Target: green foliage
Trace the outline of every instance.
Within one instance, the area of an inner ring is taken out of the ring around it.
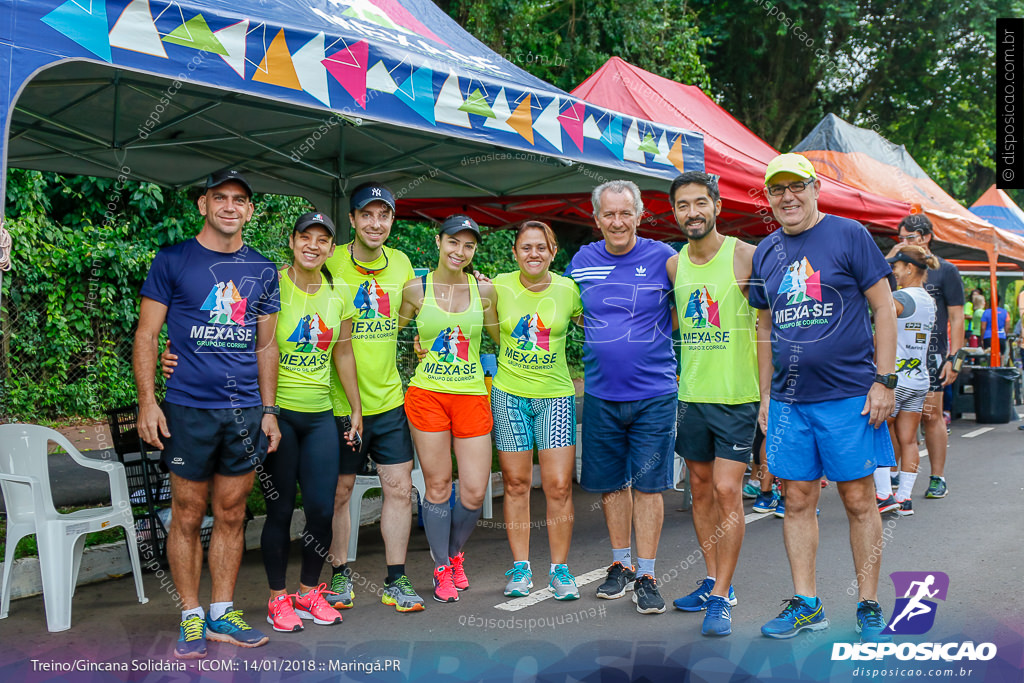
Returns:
[[[192,192],[169,190],[150,183],[12,170],[8,175],[6,226],[13,238],[12,269],[3,279],[0,337],[0,417],[35,420],[72,416],[101,417],[105,409],[135,402],[131,352],[138,311],[140,289],[157,249],[195,236],[201,223]],[[246,228],[246,241],[274,258],[284,261],[287,234],[296,217],[308,207],[304,200],[288,197],[256,197],[259,214]]]
[[[567,91],[576,87],[613,55],[661,75],[705,88],[709,85],[708,74],[699,56],[711,41],[701,34],[696,17],[686,5],[646,0],[623,3],[606,0],[584,0],[576,2],[550,2],[534,0],[454,0],[438,3],[473,35],[517,66]]]

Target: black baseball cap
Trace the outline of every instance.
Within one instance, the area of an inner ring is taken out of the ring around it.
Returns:
[[[294,227],[294,232],[305,232],[308,228],[319,225],[325,228],[333,238],[336,234],[336,230],[334,225],[330,218],[325,214],[321,212],[309,212],[300,216],[297,220]]]
[[[239,182],[246,190],[251,199],[253,192],[252,187],[243,175],[237,171],[232,169],[223,169],[210,174],[207,179],[205,189],[207,191],[230,181]]]
[[[368,204],[374,201],[381,201],[390,207],[393,213],[396,211],[396,205],[393,193],[385,185],[377,183],[368,183],[356,189],[351,198],[350,203],[350,214],[363,208]]]
[[[471,218],[465,215],[457,214],[451,216],[444,220],[439,229],[439,235],[444,234],[453,235],[464,230],[468,230],[474,233],[479,241],[481,237],[481,233],[478,224]]]

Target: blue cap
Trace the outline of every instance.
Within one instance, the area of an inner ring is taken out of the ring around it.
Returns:
[[[391,191],[385,186],[381,184],[370,184],[361,188],[351,197],[350,204],[350,213],[354,212],[363,208],[368,204],[374,201],[382,201],[390,207],[393,213],[396,211],[396,206],[395,199]]]

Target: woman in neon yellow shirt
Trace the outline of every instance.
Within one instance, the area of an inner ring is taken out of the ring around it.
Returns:
[[[526,221],[518,228],[513,249],[520,271],[498,275],[494,280],[500,324],[500,344],[497,373],[491,390],[495,442],[499,451],[504,485],[504,514],[514,565],[505,575],[511,577],[504,591],[506,596],[525,597],[533,585],[529,559],[530,523],[529,499],[532,482],[533,449],[536,444],[547,508],[547,523],[551,560],[549,585],[558,601],[580,598],[576,581],[566,566],[573,526],[572,482],[575,469],[576,416],[574,387],[565,359],[565,341],[570,322],[583,314],[578,287],[572,280],[550,272],[549,268],[557,250],[557,241],[551,227],[539,221]]]
[[[437,268],[426,276],[410,280],[404,287],[399,317],[400,328],[415,318],[424,353],[405,396],[405,408],[427,488],[423,505],[424,525],[434,562],[434,599],[440,602],[457,602],[458,591],[468,588],[462,549],[479,519],[491,466],[490,436],[492,421],[479,355],[480,339],[485,331],[497,341],[497,321],[494,285],[477,281],[468,271],[480,239],[479,227],[472,219],[458,214],[443,221],[436,239],[440,254]],[[459,499],[451,509],[448,503],[451,493],[453,448],[459,469]]]

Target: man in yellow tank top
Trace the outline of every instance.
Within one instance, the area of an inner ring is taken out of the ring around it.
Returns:
[[[675,178],[668,192],[675,217],[688,242],[681,252],[668,260],[666,267],[673,285],[682,346],[676,452],[685,459],[690,475],[693,499],[693,523],[707,565],[707,577],[697,582],[697,590],[674,601],[675,608],[691,612],[706,611],[701,632],[706,636],[724,636],[731,633],[731,606],[737,603],[731,582],[738,560],[745,525],[741,493],[744,473],[752,450],[761,394],[758,380],[756,314],[746,299],[754,246],[717,232],[716,219],[722,207],[717,179],[702,172],[687,172]]]

